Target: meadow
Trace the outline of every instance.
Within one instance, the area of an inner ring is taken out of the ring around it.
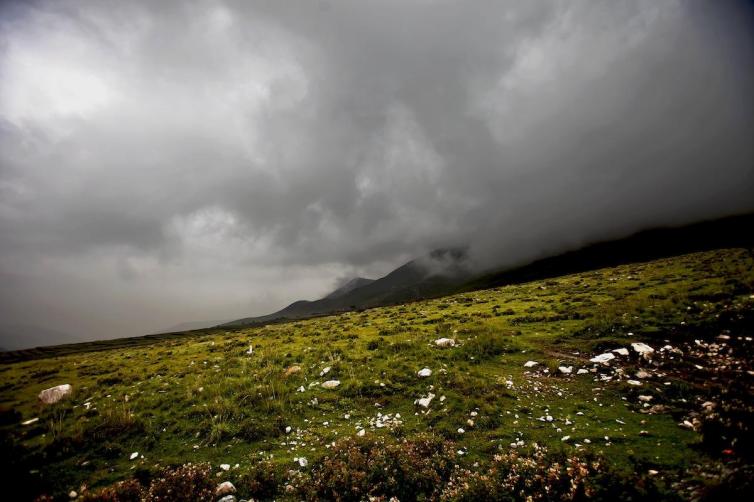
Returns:
[[[231,481],[239,499],[434,500],[629,498],[700,499],[749,490],[753,450],[749,425],[752,419],[754,259],[747,249],[721,249],[405,304],[253,328],[221,329],[4,355],[0,368],[2,468],[12,480],[13,500],[68,500],[71,495],[84,500],[179,500],[186,489],[198,500],[218,500],[217,483]],[[42,405],[36,397],[44,388],[70,383],[73,393],[54,405]],[[589,360],[608,352],[613,357],[604,363]]]

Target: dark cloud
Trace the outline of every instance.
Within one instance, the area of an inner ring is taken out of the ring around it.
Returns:
[[[193,2],[39,2],[3,4],[0,31],[0,273],[14,278],[2,286],[0,313],[13,323],[42,325],[93,338],[136,334],[191,320],[231,318],[273,310],[291,300],[322,295],[342,277],[375,276],[432,248],[468,245],[479,266],[519,262],[596,239],[620,235],[651,225],[680,223],[754,209],[754,118],[752,98],[753,17],[748,3],[687,1],[587,2],[532,1],[242,2],[208,0]]]

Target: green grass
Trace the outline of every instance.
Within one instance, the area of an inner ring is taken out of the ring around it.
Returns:
[[[463,451],[460,463],[486,462],[495,451],[508,450],[513,441],[546,445],[550,450],[607,456],[617,469],[634,469],[639,465],[680,472],[702,459],[699,434],[679,427],[670,414],[643,415],[624,398],[632,391],[623,384],[595,382],[592,374],[575,376],[576,369],[593,367],[587,360],[593,354],[641,340],[658,345],[677,327],[705,326],[733,302],[751,310],[754,281],[751,255],[744,249],[700,253],[390,307],[241,330],[205,330],[197,334],[91,346],[42,352],[44,358],[0,364],[0,401],[7,419],[2,426],[4,454],[13,455],[13,466],[32,478],[37,488],[61,495],[85,483],[90,487],[102,486],[168,465],[203,462],[241,466],[225,476],[232,480],[267,459],[284,469],[298,468],[292,459],[305,456],[311,464],[326,455],[334,441],[353,436],[364,426],[367,438],[407,438],[432,431],[451,440]],[[64,383],[73,385],[74,396],[56,405],[43,408],[36,400],[41,389]],[[378,413],[401,416],[402,424],[393,428],[370,427]],[[523,364],[530,358],[549,368],[550,374],[530,374]],[[456,338],[459,347],[436,349],[432,341],[442,336]],[[431,392],[436,395],[428,413],[413,402]],[[330,391],[312,383],[338,379],[342,385]],[[558,375],[558,365],[574,365],[573,376]],[[286,378],[285,369],[298,364],[303,370]],[[433,376],[420,379],[415,373],[428,366]],[[40,421],[30,427],[19,422],[38,416]],[[548,414],[555,418],[552,423],[538,419]],[[144,456],[131,462],[132,451]]]

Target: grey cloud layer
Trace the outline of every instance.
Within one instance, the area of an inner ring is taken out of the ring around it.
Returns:
[[[263,313],[294,299],[323,294],[337,278],[356,273],[376,274],[432,247],[469,243],[480,264],[512,263],[602,237],[622,234],[648,225],[689,221],[753,208],[752,16],[744,2],[648,1],[629,2],[541,1],[511,2],[36,2],[4,5],[0,23],[0,273],[4,278],[0,308],[7,319],[57,326],[89,336],[131,335],[183,321]]]

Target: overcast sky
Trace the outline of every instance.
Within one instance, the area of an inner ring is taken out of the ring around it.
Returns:
[[[341,278],[359,275],[375,277],[434,247],[469,243],[480,264],[513,263],[650,226],[689,222],[754,209],[754,68],[754,18],[747,2],[687,0],[605,1],[213,1],[5,1],[0,8],[0,316],[3,324],[33,324],[92,338],[139,335],[186,321],[234,318],[273,311],[294,300],[322,296]]]

